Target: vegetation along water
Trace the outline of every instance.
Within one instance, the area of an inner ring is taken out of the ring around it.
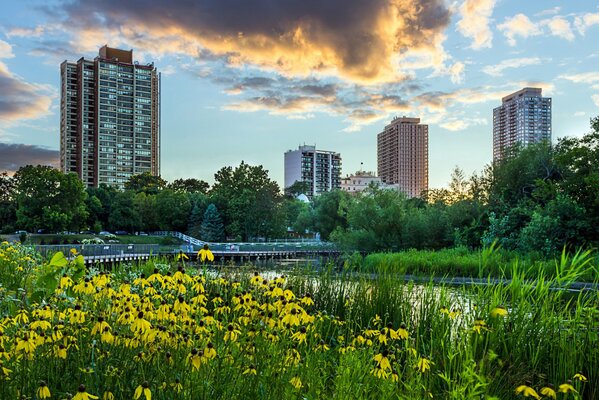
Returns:
[[[138,265],[121,266],[109,272],[95,268],[85,269],[81,255],[57,253],[47,261],[25,246],[5,242],[0,245],[0,399],[27,398],[178,399],[262,399],[419,399],[424,398],[469,399],[553,398],[594,399],[599,397],[599,293],[592,289],[574,293],[550,288],[557,283],[563,286],[587,272],[589,254],[564,255],[554,276],[548,277],[540,271],[533,285],[516,273],[508,284],[458,288],[432,284],[414,285],[383,269],[367,280],[345,270],[297,268],[282,275],[262,275],[251,267],[220,267],[216,270],[181,259],[169,262],[157,259]]]

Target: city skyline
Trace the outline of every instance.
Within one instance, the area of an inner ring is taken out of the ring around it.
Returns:
[[[0,170],[58,159],[60,105],[58,64],[65,59],[92,58],[101,45],[134,50],[142,62],[154,61],[163,74],[162,175],[166,180],[194,176],[212,183],[214,172],[226,165],[237,165],[242,161],[263,165],[283,188],[283,161],[280,154],[300,143],[311,143],[343,154],[343,174],[361,169],[376,170],[376,136],[393,116],[417,116],[430,126],[429,187],[444,187],[455,164],[469,174],[492,161],[492,109],[500,105],[503,96],[527,86],[542,88],[544,96],[553,98],[553,140],[568,135],[580,136],[588,131],[588,119],[599,112],[599,75],[594,67],[599,50],[592,38],[599,30],[599,10],[593,1],[534,3],[484,1],[428,2],[426,9],[412,16],[404,30],[386,12],[410,12],[420,1],[391,2],[349,2],[336,16],[314,5],[281,11],[266,9],[263,3],[230,14],[216,6],[213,21],[201,16],[205,2],[188,11],[178,2],[149,1],[140,14],[130,3],[80,1],[76,2],[14,2],[2,6],[5,11],[0,18],[0,85],[4,88],[0,108]],[[251,16],[265,14],[270,17],[259,21]],[[262,37],[268,49],[259,47],[258,37]],[[391,48],[385,45],[391,36]],[[359,40],[366,35],[368,43]]]

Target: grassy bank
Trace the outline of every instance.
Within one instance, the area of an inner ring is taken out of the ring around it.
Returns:
[[[545,259],[540,259],[536,256],[526,255],[494,249],[484,249],[477,252],[462,248],[435,251],[413,250],[396,253],[377,253],[364,256],[354,255],[347,258],[346,267],[353,270],[368,272],[394,273],[404,275],[439,276],[450,276],[484,278],[490,277],[497,278],[511,278],[515,276],[522,276],[529,279],[535,279],[541,276],[545,278],[553,278],[570,272],[575,273],[580,281],[592,282],[599,274],[599,255],[594,251],[564,252],[561,257]]]

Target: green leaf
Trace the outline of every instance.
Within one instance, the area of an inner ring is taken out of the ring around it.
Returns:
[[[50,262],[49,265],[52,266],[61,268],[66,266],[68,263],[68,261],[62,252],[58,251],[60,252],[55,253]]]

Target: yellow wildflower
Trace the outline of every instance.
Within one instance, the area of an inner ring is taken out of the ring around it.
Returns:
[[[294,387],[294,388],[298,390],[303,386],[302,382],[300,378],[296,376],[291,379],[290,382]]]
[[[540,397],[534,389],[528,386],[524,385],[520,385],[520,386],[516,388],[515,393],[518,394],[522,393],[525,397],[532,397],[536,399],[540,399]]]
[[[36,392],[36,395],[38,399],[43,399],[50,398],[51,394],[46,382],[44,381],[39,381],[39,386]]]
[[[98,399],[98,396],[95,396],[90,394],[86,392],[86,387],[82,384],[81,384],[78,389],[78,393],[71,399],[74,400],[87,400],[94,399],[92,400]]]
[[[556,393],[552,385],[551,385],[547,387],[543,387],[540,391],[541,395],[552,398],[552,399],[556,399]]]
[[[501,316],[499,317],[504,317],[508,315],[508,313],[507,309],[503,306],[500,305],[500,306],[495,307],[490,313],[491,317],[495,318],[496,317]]]
[[[212,252],[210,250],[208,245],[204,244],[203,248],[199,250],[198,255],[198,259],[199,257],[202,263],[206,260],[210,261],[210,262],[214,261],[214,256]]]
[[[572,386],[570,381],[567,381],[569,382],[559,385],[558,391],[562,393],[568,393],[572,392],[573,393],[577,393],[577,392],[573,386]]]
[[[152,397],[151,392],[149,388],[149,383],[146,381],[139,385],[136,389],[134,395],[135,400],[139,399],[142,395],[144,396],[146,400],[151,400]]]

